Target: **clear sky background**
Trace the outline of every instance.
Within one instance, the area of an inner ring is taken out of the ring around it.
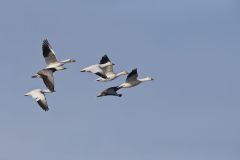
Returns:
[[[240,160],[240,154],[240,50],[240,3],[236,0],[151,0],[141,1],[137,0],[103,1],[91,0],[55,1],[43,0],[39,1],[27,0],[18,1],[10,0],[1,0],[0,11],[1,76],[0,127],[0,160],[74,160],[78,159],[87,160]],[[115,71],[138,69],[140,77],[151,76],[156,79],[131,89],[120,90],[123,98],[113,97],[96,98],[97,94],[103,89],[120,84],[126,79],[122,77],[109,83],[97,83],[95,75],[80,72],[81,68],[98,62],[103,54],[108,54],[109,58],[115,63]],[[30,78],[34,73],[46,65],[42,56],[41,43],[44,38],[48,38],[59,59],[73,58],[78,61],[73,64],[67,64],[67,70],[55,73],[56,93],[46,95],[50,109],[48,113],[43,111],[32,98],[23,96],[27,91],[37,88],[45,88],[41,80]]]

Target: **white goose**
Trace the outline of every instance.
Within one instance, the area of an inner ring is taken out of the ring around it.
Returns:
[[[144,78],[140,79],[138,79],[138,76],[137,69],[133,69],[128,75],[125,82],[118,86],[119,90],[121,88],[130,88],[138,85],[143,82],[154,80],[153,78],[149,77]]]
[[[55,92],[54,85],[54,78],[53,73],[57,70],[54,68],[46,68],[48,69],[43,69],[39,71],[34,75],[33,74],[32,78],[42,78],[42,79],[44,83],[51,92]]]
[[[108,65],[110,66],[107,66],[103,68],[102,67],[103,73],[107,78],[104,78],[100,77],[97,79],[95,80],[101,82],[105,82],[113,80],[118,77],[122,75],[127,75],[128,73],[127,71],[123,71],[118,73],[114,73],[113,70],[113,65]],[[107,61],[111,62],[109,58],[107,56],[107,55],[105,55],[106,57],[105,58],[109,60]]]
[[[108,59],[107,55],[104,55],[100,61],[100,63],[98,64],[92,65],[82,69],[81,72],[88,72],[93,73],[105,79],[107,78],[107,77],[104,72],[103,69],[104,68],[108,66],[115,65]]]
[[[51,91],[47,90],[39,89],[35,89],[25,94],[25,96],[32,96],[32,98],[36,100],[36,101],[39,105],[44,111],[48,111],[49,110],[46,98],[45,97],[45,93],[51,93]]]
[[[47,65],[46,69],[47,68],[56,68],[56,70],[62,70],[67,69],[64,66],[64,64],[69,63],[76,62],[76,61],[72,59],[68,59],[66,60],[60,61],[57,59],[54,51],[47,39],[43,40],[42,46],[42,50],[45,61]]]
[[[111,87],[101,92],[97,97],[108,96],[112,95],[110,96],[116,96],[121,97],[122,95],[123,94],[118,94],[117,91],[121,88],[115,87]]]

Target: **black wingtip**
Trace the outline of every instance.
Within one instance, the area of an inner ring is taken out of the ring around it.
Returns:
[[[45,108],[43,109],[45,112],[49,111],[49,108]]]
[[[42,44],[45,45],[49,45],[49,42],[47,38],[43,40]]]
[[[48,56],[51,51],[51,46],[47,39],[44,39],[42,45],[43,56],[45,57],[49,57]]]
[[[107,79],[107,76],[99,72],[95,73],[95,74],[105,79]]]
[[[56,92],[55,89],[49,89],[52,93]]]
[[[111,62],[107,55],[105,54],[100,61],[100,64],[104,64],[108,62]]]
[[[132,71],[136,72],[137,70],[137,68],[134,68]]]
[[[137,68],[134,68],[128,75],[128,77],[132,76],[133,74],[137,74]]]

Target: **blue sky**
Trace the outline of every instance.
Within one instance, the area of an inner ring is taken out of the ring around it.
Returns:
[[[123,1],[85,1],[32,1],[28,0],[16,1],[8,1],[2,0],[0,8],[1,25],[0,29],[1,57],[1,79],[0,146],[0,160],[40,160],[44,159],[73,160],[77,159],[94,160],[149,160],[238,160],[240,156],[239,152],[240,144],[240,107],[240,83],[239,64],[240,56],[240,30],[239,3],[235,0],[205,0],[199,1],[185,0],[179,1],[175,0]],[[131,89],[121,90],[123,98],[113,97],[96,98],[97,94],[102,90],[108,87],[117,85],[124,82],[125,76],[108,83],[95,83],[96,76],[80,72],[80,69],[88,65],[97,63],[103,54],[108,54],[109,58],[115,63],[115,71],[138,69],[140,77],[153,76],[155,80]],[[42,81],[30,77],[34,73],[45,66],[41,50],[41,42],[46,37],[54,48],[59,59],[76,58],[77,63],[67,65],[67,70],[55,73],[56,93],[47,95],[48,103],[50,108],[49,112],[43,112],[31,98],[23,96],[25,92],[37,88],[44,88]]]

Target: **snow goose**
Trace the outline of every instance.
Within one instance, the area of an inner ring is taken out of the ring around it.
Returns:
[[[102,68],[104,76],[105,74],[107,78],[104,78],[100,77],[97,79],[95,80],[101,82],[105,82],[113,80],[118,77],[122,75],[127,75],[128,73],[127,71],[123,71],[118,73],[114,73],[113,70],[113,65],[108,65],[110,66],[107,66],[103,68]],[[108,55],[105,55],[109,62],[111,62],[110,59],[106,56]]]
[[[62,60],[64,61],[59,61],[56,57],[55,53],[52,47],[46,38],[45,40],[43,40],[42,46],[42,50],[45,61],[47,65],[46,69],[47,68],[56,68],[56,70],[62,70],[67,69],[64,66],[64,64],[69,63],[76,62],[76,61],[72,59]]]
[[[48,111],[49,110],[46,98],[45,97],[45,93],[51,93],[51,91],[49,90],[37,89],[35,89],[25,94],[25,96],[32,96],[32,98],[36,100],[36,101],[39,105],[44,111]]]
[[[48,69],[43,69],[39,71],[34,75],[33,74],[32,78],[42,78],[44,83],[50,91],[54,92],[55,91],[54,88],[54,78],[53,74],[56,70],[56,68],[46,68]]]
[[[107,56],[108,55],[104,55],[101,59],[99,64],[92,65],[82,69],[81,72],[88,72],[93,73],[105,79],[108,77],[104,74],[103,68],[105,68],[105,67],[114,65],[109,59]]]
[[[119,90],[121,88],[128,88],[136,86],[143,82],[148,81],[154,80],[153,78],[149,77],[144,78],[140,79],[138,79],[138,75],[137,70],[136,68],[132,70],[128,75],[125,82],[123,83],[119,86],[118,85]]]
[[[122,95],[123,94],[118,94],[117,91],[121,88],[115,87],[111,87],[101,92],[97,97],[107,96],[111,95],[112,96],[116,96],[121,97]]]

